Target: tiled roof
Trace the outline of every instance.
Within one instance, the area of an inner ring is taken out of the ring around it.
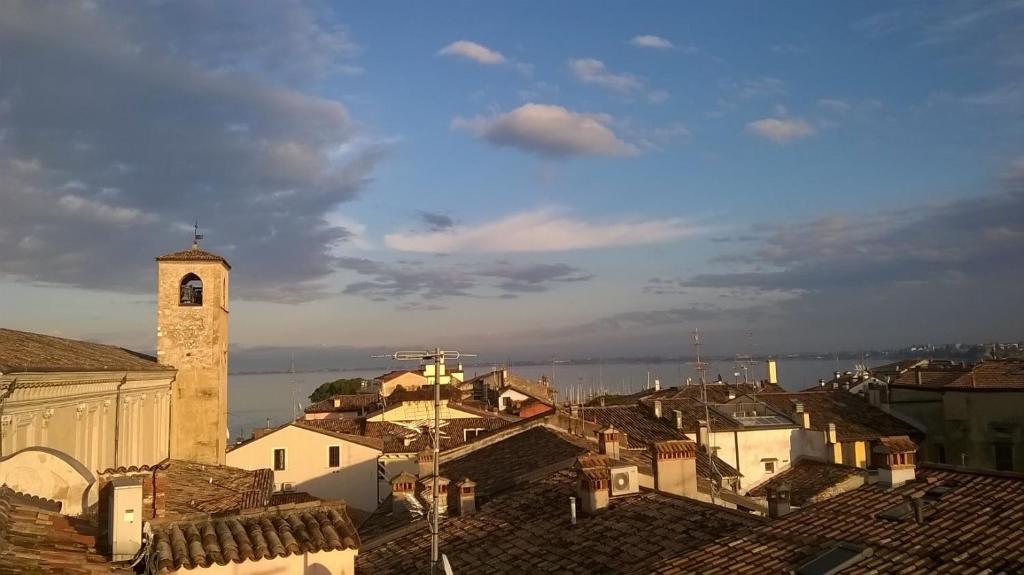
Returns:
[[[156,371],[174,371],[173,367],[159,364],[154,357],[113,346],[8,329],[0,328],[0,373],[37,372],[53,372]]]
[[[875,449],[881,449],[889,453],[899,453],[914,452],[918,449],[916,443],[906,436],[895,436],[891,437],[884,437],[879,439],[879,446]]]
[[[100,479],[109,479],[121,475],[144,475],[143,492],[152,494],[148,517],[172,519],[197,513],[223,513],[264,506],[268,504],[273,488],[273,471],[269,469],[248,470],[227,466],[208,465],[178,460],[169,460],[147,469],[133,471],[123,468],[105,471]]]
[[[304,409],[304,413],[321,413],[344,412],[359,411],[363,410],[372,411],[376,409],[376,405],[379,401],[379,396],[374,393],[359,393],[355,394],[339,394],[318,402],[311,404]]]
[[[653,442],[680,439],[686,438],[684,433],[675,429],[664,420],[657,419],[646,409],[638,405],[624,405],[622,406],[596,407],[588,407],[581,410],[581,416],[587,421],[595,422],[601,427],[613,425],[622,432],[626,434],[628,446],[635,449],[645,449]]]
[[[871,555],[839,571],[841,575],[876,573],[1023,573],[1024,567],[1024,475],[974,472],[936,467],[918,467],[918,480],[892,490],[881,484],[866,485],[804,508],[770,523],[730,535],[633,572],[672,575],[688,573],[788,573],[841,542],[871,548]],[[904,519],[886,519],[879,514],[903,505],[907,496],[922,497],[925,510],[924,523],[916,523],[912,513]]]
[[[785,485],[790,489],[790,504],[800,507],[818,500],[834,495],[837,487],[854,477],[866,477],[868,471],[856,467],[820,462],[804,459],[750,490],[746,496],[760,498],[767,497],[769,490]]]
[[[159,524],[153,527],[152,560],[158,574],[169,573],[176,570],[278,558],[299,554],[359,548],[359,539],[342,503],[318,503],[312,505],[304,504],[287,506],[276,509],[217,518]]]
[[[353,443],[379,450],[383,450],[384,446],[383,442],[380,438],[367,436],[362,434],[358,423],[351,420],[337,419],[308,420],[300,419],[292,422],[288,422],[266,432],[254,435],[253,437],[229,447],[228,451],[232,451],[290,426],[323,434]]]
[[[68,575],[131,574],[131,569],[114,568],[96,549],[96,526],[87,520],[61,515],[53,503],[17,493],[5,486],[0,486],[0,575],[38,575],[58,573]]]
[[[455,573],[517,574],[546,572],[576,574],[617,573],[632,569],[642,570],[666,556],[682,553],[724,537],[730,533],[762,523],[754,517],[692,500],[646,491],[636,495],[613,498],[608,507],[591,516],[580,515],[575,526],[571,525],[568,499],[574,493],[575,471],[561,470],[521,485],[482,504],[474,515],[444,518],[441,527],[440,549],[448,558]],[[357,559],[356,571],[362,575],[399,573],[416,574],[429,572],[430,535],[423,521],[413,531],[396,537],[366,541]]]
[[[662,418],[671,425],[675,426],[674,411],[681,411],[683,418],[683,432],[696,433],[699,428],[699,421],[710,418],[710,426],[715,432],[739,430],[743,428],[741,424],[725,414],[720,412],[713,406],[709,405],[706,413],[704,404],[695,398],[676,398],[672,399],[660,399],[662,407]],[[653,410],[654,399],[644,399],[642,404]]]
[[[269,506],[279,506],[289,504],[297,504],[319,502],[323,500],[306,492],[296,492],[275,492],[270,495]]]
[[[157,261],[214,261],[221,262],[230,270],[230,266],[225,258],[216,254],[200,249],[194,244],[192,248],[162,255],[156,258]]]
[[[570,463],[577,457],[596,449],[596,444],[544,426],[528,429],[498,442],[481,448],[457,459],[441,463],[441,475],[448,477],[468,477],[477,483],[477,495],[487,496],[514,485],[520,477],[543,468],[562,463]]]
[[[428,447],[430,440],[429,433],[419,433],[409,428],[393,422],[383,421],[379,422],[365,422],[363,431],[364,435],[382,440],[384,453],[416,453]],[[448,451],[512,424],[507,420],[495,417],[472,417],[470,418],[455,418],[447,420],[447,424],[441,427],[441,451]],[[484,429],[478,436],[466,439],[466,430]]]
[[[905,435],[920,436],[921,432],[909,424],[904,422],[874,406],[861,396],[840,390],[786,393],[764,393],[758,395],[758,399],[765,402],[791,418],[797,418],[795,406],[797,402],[803,403],[804,411],[810,414],[811,429],[826,431],[829,423],[835,423],[838,442],[873,440],[883,437]]]
[[[919,387],[943,390],[968,391],[1024,391],[1024,359],[1003,359],[999,360],[987,360],[970,367],[956,367],[939,369],[928,367],[917,368],[904,372],[894,380],[892,384],[904,387]]]
[[[703,386],[695,384],[669,388],[648,394],[643,398],[648,400],[659,399],[676,399],[680,398],[701,399],[703,392],[702,387],[706,387],[707,399],[710,403],[723,403],[729,400],[730,392],[735,396],[746,395],[758,395],[762,393],[774,393],[786,391],[776,384],[763,383],[743,383],[711,382]]]

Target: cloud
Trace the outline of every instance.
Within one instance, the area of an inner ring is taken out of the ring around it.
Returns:
[[[426,305],[421,303],[456,297],[504,297],[527,293],[547,292],[555,284],[585,282],[594,277],[573,266],[563,263],[518,263],[502,260],[489,264],[467,264],[427,265],[421,262],[406,262],[384,263],[362,258],[341,258],[340,267],[372,278],[351,283],[344,288],[343,293],[360,296],[376,301],[403,301],[399,309],[414,309],[424,311],[443,309],[436,304]],[[418,298],[423,301],[408,301],[409,298]]]
[[[151,292],[153,256],[189,246],[190,225],[198,216],[208,239],[203,246],[223,254],[234,266],[236,293],[243,298],[285,301],[314,298],[327,293],[320,282],[335,270],[335,246],[353,235],[345,227],[331,223],[325,215],[361,194],[387,148],[362,133],[343,104],[284,86],[282,79],[342,73],[326,59],[342,59],[354,49],[339,26],[326,26],[300,10],[286,15],[274,7],[188,2],[170,6],[129,2],[108,4],[15,2],[0,4],[0,53],[5,54],[0,84],[0,123],[5,131],[0,146],[0,274],[17,280],[128,292]],[[232,34],[203,27],[232,20]],[[256,37],[271,38],[265,46],[254,44]]]
[[[780,143],[801,139],[811,136],[816,132],[815,128],[806,121],[799,118],[764,118],[747,124],[747,130],[760,137]]]
[[[447,230],[421,233],[414,232],[387,234],[384,242],[391,248],[410,252],[476,253],[549,252],[643,245],[672,242],[702,231],[679,218],[654,220],[630,219],[611,221],[585,221],[571,218],[548,208],[511,215],[472,226],[458,226]]]
[[[515,147],[544,156],[561,157],[573,155],[631,155],[637,153],[636,147],[619,139],[609,127],[612,119],[605,115],[580,113],[558,106],[533,103],[528,103],[509,112],[488,117],[456,118],[452,123],[452,129],[464,130],[494,145]]]
[[[459,40],[452,43],[439,50],[438,55],[454,56],[472,60],[483,65],[496,65],[505,63],[508,60],[500,53],[480,44],[466,40]]]
[[[633,75],[626,73],[612,73],[602,61],[590,58],[570,59],[568,65],[571,72],[576,79],[584,83],[596,85],[622,93],[633,93],[644,89],[644,83]]]
[[[428,225],[432,231],[440,231],[451,227],[455,224],[452,218],[444,214],[430,212],[422,210],[418,212],[422,221]]]
[[[847,101],[838,99],[819,99],[817,103],[818,107],[828,111],[840,114],[850,111],[851,106]]]
[[[671,49],[675,47],[672,42],[664,38],[654,35],[637,35],[628,42],[634,46],[647,48],[662,49]]]

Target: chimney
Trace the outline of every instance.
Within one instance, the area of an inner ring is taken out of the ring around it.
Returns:
[[[827,432],[826,442],[830,444],[834,444],[838,443],[837,438],[837,432],[835,423],[831,422],[827,424]]]
[[[476,508],[475,491],[476,483],[467,478],[464,478],[454,485],[457,496],[454,501],[455,503],[455,514],[458,516],[463,516],[475,513]]]
[[[653,443],[650,448],[654,470],[654,484],[656,490],[666,493],[693,498],[698,498],[697,484],[696,453],[697,446],[694,442],[685,440],[673,440]]]
[[[872,461],[878,462],[878,483],[885,487],[894,488],[916,479],[916,470],[915,463],[917,446],[908,436],[882,437],[872,450],[873,454]]]
[[[421,496],[428,509],[432,505],[433,495],[433,482],[436,480],[438,484],[438,508],[439,512],[442,516],[448,513],[448,500],[447,495],[449,480],[444,477],[431,477],[420,480],[421,490]]]
[[[728,400],[732,400],[736,398],[736,394],[734,389],[730,388],[728,391]]]
[[[675,424],[676,430],[683,430],[683,416],[682,411],[678,410],[673,410]]]
[[[586,514],[593,514],[608,506],[610,495],[610,471],[605,458],[589,455],[577,457],[578,478],[577,485],[577,493],[581,501],[581,510]]]
[[[921,368],[919,368],[915,370],[915,372],[916,384],[920,386],[923,383],[922,378],[922,373],[920,369]]]
[[[776,359],[769,359],[766,361],[767,371],[767,382],[770,384],[778,384],[777,369]]]
[[[108,535],[112,561],[130,560],[134,558],[142,546],[143,508],[143,490],[141,477],[120,477],[112,480],[108,485],[105,501],[108,509]]]
[[[924,500],[920,497],[913,497],[909,494],[905,497],[909,499],[909,503],[913,511],[915,522],[918,524],[923,524],[925,519],[924,514]]]
[[[831,422],[827,423],[826,436],[826,449],[828,449],[829,463],[839,464],[843,464],[842,446],[837,439],[837,432],[835,424]]]
[[[423,479],[433,475],[433,452],[429,449],[424,449],[417,454],[418,474],[419,479]]]
[[[772,519],[776,519],[784,516],[791,512],[790,493],[790,489],[788,483],[783,483],[776,487],[769,488],[767,493],[768,505],[768,516]]]
[[[333,401],[333,405],[336,409],[337,408],[341,407],[342,402],[341,398],[334,398]]]
[[[620,459],[620,439],[618,431],[612,424],[598,431],[599,453],[608,457],[616,460]]]
[[[825,386],[826,383],[824,379],[819,379],[818,382],[820,387],[825,387]]]
[[[653,403],[654,416],[660,419],[662,416],[662,404],[660,400],[655,400]]]
[[[660,379],[655,379],[654,382],[654,390],[655,392],[660,391]]]
[[[416,477],[404,470],[391,479],[392,505],[392,512],[397,514],[400,513],[407,513],[414,505]]]
[[[705,451],[710,452],[709,437],[709,429],[708,422],[704,420],[698,420],[698,428],[697,445],[704,449]]]

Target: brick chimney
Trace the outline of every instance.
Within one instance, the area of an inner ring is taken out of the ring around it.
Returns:
[[[697,445],[693,442],[686,440],[659,441],[650,446],[654,471],[654,479],[655,489],[662,492],[694,498],[698,498],[697,485],[696,456]]]
[[[108,542],[112,560],[117,561],[132,560],[142,546],[143,508],[143,485],[141,477],[118,477],[107,483],[102,503],[107,507],[106,515],[108,521],[107,530]]]
[[[915,480],[916,476],[916,468],[915,464],[917,445],[907,436],[882,437],[872,449],[873,459],[878,468],[878,483],[884,486],[892,488],[898,487],[907,482]]]
[[[586,514],[592,514],[608,506],[610,495],[610,471],[608,458],[603,456],[584,455],[577,458],[576,467],[578,472],[577,481],[577,493],[580,499],[582,512]]]
[[[680,431],[683,430],[683,416],[682,411],[678,410],[673,410],[674,419],[675,423],[675,428]]]
[[[417,454],[418,474],[418,478],[425,478],[433,475],[433,452],[429,449],[424,449]]]
[[[390,482],[392,495],[392,513],[407,513],[414,504],[413,502],[415,495],[416,477],[407,471],[403,471],[393,477]]]
[[[469,515],[475,513],[476,509],[476,504],[475,493],[476,483],[467,478],[466,477],[454,484],[455,495],[454,502],[454,507],[455,515],[460,516]]]
[[[448,510],[448,486],[451,481],[444,477],[431,477],[419,480],[420,490],[420,495],[422,500],[428,508],[432,505],[433,497],[433,484],[436,480],[438,484],[438,511],[443,515],[447,514]]]
[[[598,437],[599,453],[616,460],[620,459],[620,436],[619,432],[612,424],[598,431]]]
[[[768,514],[770,518],[776,519],[784,516],[791,512],[790,493],[790,487],[786,482],[780,485],[769,488],[767,493],[768,505]]]

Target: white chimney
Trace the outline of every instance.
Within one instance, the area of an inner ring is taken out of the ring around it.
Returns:
[[[878,467],[878,483],[886,487],[894,488],[902,485],[907,482],[915,480],[916,476],[916,457],[917,445],[907,436],[881,438],[878,443],[873,449],[873,461],[882,460]]]
[[[659,379],[655,379],[654,382],[654,390],[655,392],[660,391],[660,381]]]
[[[674,418],[675,422],[675,426],[677,430],[683,430],[683,415],[681,410],[673,410]]]
[[[455,514],[459,516],[469,515],[475,512],[475,491],[476,483],[467,478],[463,478],[462,480],[455,484],[456,493],[455,504]]]
[[[415,505],[415,490],[416,478],[409,472],[403,471],[395,476],[390,480],[392,495],[392,513],[400,513],[409,512]]]
[[[776,359],[769,359],[766,361],[767,375],[767,382],[770,384],[778,384],[777,369]]]
[[[696,456],[696,446],[694,442],[683,440],[674,440],[654,443],[650,447],[654,472],[654,481],[656,490],[666,493],[693,498],[698,498],[697,483]]]
[[[662,416],[662,404],[660,400],[655,400],[653,403],[654,416],[660,419]]]
[[[130,560],[135,557],[142,545],[143,509],[142,479],[138,477],[122,477],[113,479],[108,485],[107,503],[108,509],[108,535],[113,561],[121,561]]]
[[[697,445],[701,447],[710,454],[711,451],[710,446],[708,421],[703,420],[698,420],[698,432]]]
[[[620,439],[618,431],[612,424],[598,431],[599,453],[616,460],[620,459]]]

